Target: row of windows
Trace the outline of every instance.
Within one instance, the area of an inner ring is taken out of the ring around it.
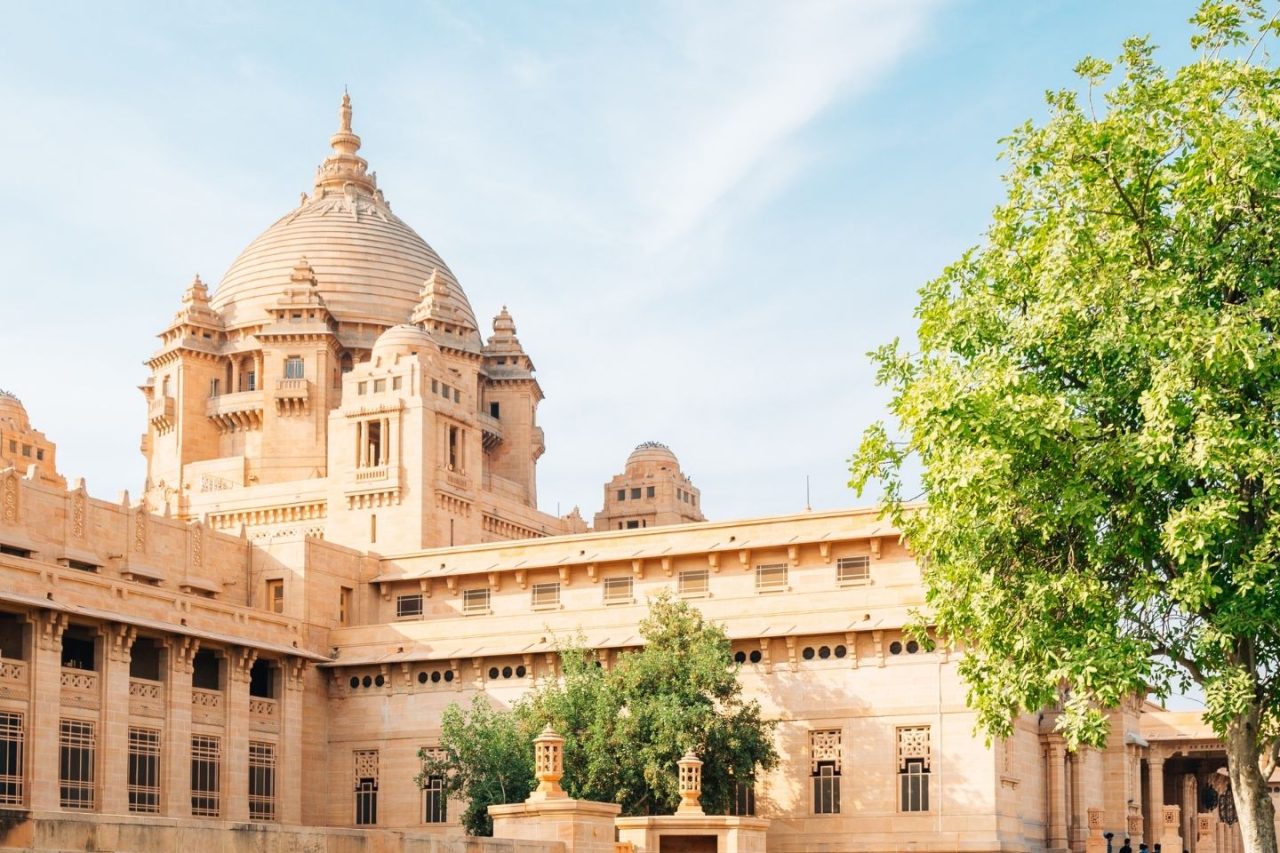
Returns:
[[[386,379],[376,379],[372,381],[373,393],[383,393],[386,389]],[[361,381],[357,383],[357,395],[363,396],[368,393],[369,381]],[[402,377],[396,376],[391,377],[391,386],[392,390],[400,390],[402,387]]]
[[[378,823],[378,802],[380,755],[377,749],[353,751],[354,824],[358,826],[372,826]],[[422,814],[424,823],[443,823],[447,821],[447,800],[444,789],[444,779],[440,776],[432,776],[427,779],[423,789]]]
[[[629,489],[631,501],[641,499],[642,493],[642,489],[638,487],[634,487]],[[617,501],[627,501],[628,489],[617,489]],[[655,486],[649,486],[645,488],[644,494],[646,498],[655,498]]]
[[[97,771],[98,723],[86,720],[62,719],[60,723],[58,770],[60,808],[90,812],[98,806]],[[160,770],[162,738],[160,729],[129,727],[126,790],[129,813],[159,814],[161,806]],[[199,817],[221,817],[221,741],[219,737],[196,735],[191,738],[191,815]],[[0,712],[0,806],[23,806],[25,796],[23,766],[25,746],[24,714],[14,712]],[[250,740],[248,790],[250,819],[267,821],[276,817],[275,787],[276,744]]]
[[[508,666],[493,666],[488,669],[488,676],[490,680],[518,678],[523,680],[530,671],[525,665]],[[451,683],[455,680],[455,673],[450,669],[443,670],[419,671],[416,677],[418,683],[422,685],[430,684]],[[351,676],[348,683],[352,690],[384,687],[387,683],[386,677],[380,673],[376,675]]]
[[[461,394],[460,390],[437,380],[433,379],[431,383],[431,389],[433,394],[438,394],[446,400],[451,399],[456,403],[461,403]]]
[[[284,379],[300,379],[305,378],[305,364],[302,356],[288,356],[283,363]],[[243,371],[240,377],[240,387],[231,391],[257,391],[257,373],[253,370]],[[222,392],[222,383],[220,378],[211,378],[209,386],[209,397],[219,397]],[[171,395],[170,376],[162,377],[161,394],[163,398]],[[230,377],[230,371],[228,371],[228,387],[231,388]]]
[[[33,453],[33,446],[29,444],[21,444],[21,455],[29,459]],[[9,440],[9,452],[15,455],[18,451],[18,443],[14,440]],[[44,461],[44,450],[40,448],[34,448],[35,458],[39,461]]]
[[[696,498],[692,493],[682,489],[677,489],[677,498],[681,501],[692,505],[696,505]]]
[[[756,566],[755,586],[758,593],[786,591],[789,587],[789,566],[785,563]],[[710,572],[706,569],[679,571],[677,579],[677,591],[679,595],[692,597],[709,595]],[[837,583],[844,584],[867,582],[869,578],[869,558],[864,556],[840,558],[837,562]],[[634,578],[627,576],[604,578],[602,590],[604,604],[630,603],[634,601]],[[547,582],[533,584],[531,595],[532,606],[538,608],[559,606],[561,602],[561,582]],[[488,587],[463,590],[463,614],[489,613],[491,608],[491,591]],[[415,593],[396,596],[396,618],[420,618],[424,613],[424,594]]]

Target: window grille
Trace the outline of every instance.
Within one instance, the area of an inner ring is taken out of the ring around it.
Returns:
[[[378,750],[356,750],[354,756],[355,825],[375,825],[377,821],[379,756]]]
[[[8,805],[21,806],[24,801],[24,778],[23,769],[25,738],[23,713],[3,712],[0,716],[0,805]]]
[[[477,588],[473,589],[464,590],[463,607],[463,612],[468,614],[479,613],[488,613],[490,609],[490,590],[487,588]]]
[[[197,817],[220,817],[220,776],[221,742],[220,737],[196,735],[192,736],[191,755],[191,814]]]
[[[559,606],[560,602],[560,583],[556,582],[534,584],[532,588],[532,606],[539,607]]]
[[[897,731],[897,766],[900,790],[899,808],[904,812],[927,812],[929,808],[929,782],[931,762],[930,727],[925,726],[899,727]]]
[[[423,596],[420,594],[411,594],[409,595],[399,595],[396,599],[396,617],[400,618],[419,617],[423,615]]]
[[[685,596],[697,596],[706,595],[709,591],[709,570],[703,569],[699,570],[680,571],[678,579],[678,594]]]
[[[788,566],[784,564],[768,564],[756,566],[756,589],[759,593],[786,591],[788,582]]]
[[[304,363],[301,357],[291,356],[286,359],[285,366],[285,378],[290,379],[300,379],[304,378]]]
[[[840,779],[842,768],[842,733],[839,729],[810,732],[811,773],[813,792],[813,814],[840,814]]]
[[[129,812],[135,813],[158,814],[160,810],[160,795],[159,766],[161,750],[161,732],[155,729],[139,728],[130,728],[128,734],[127,792]]]
[[[839,584],[853,584],[864,583],[870,580],[869,568],[871,559],[867,556],[855,556],[853,557],[839,558],[837,562],[837,579]]]
[[[734,788],[734,796],[728,813],[732,816],[756,816],[756,803],[754,783],[750,782],[736,782]]]
[[[607,578],[604,580],[603,599],[606,604],[621,603],[628,603],[633,602],[634,580],[631,576]]]
[[[275,779],[277,761],[275,744],[269,742],[249,741],[249,763],[248,794],[249,816],[251,820],[272,821],[276,819]]]
[[[88,721],[62,719],[60,724],[59,776],[60,790],[60,806],[65,809],[90,810],[95,808],[95,782],[96,724]]]
[[[444,777],[439,775],[432,775],[427,778],[423,789],[424,823],[447,823],[447,799],[444,787]],[[442,757],[439,750],[427,750],[431,757],[438,759]]]

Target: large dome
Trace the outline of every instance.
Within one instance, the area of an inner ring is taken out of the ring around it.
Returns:
[[[290,275],[304,255],[314,271],[318,289],[332,315],[341,323],[370,323],[388,327],[408,322],[433,271],[448,289],[459,323],[467,325],[480,344],[474,313],[461,286],[440,257],[416,232],[391,212],[363,158],[356,156],[360,139],[350,130],[350,101],[344,96],[341,127],[331,140],[334,152],[319,169],[314,193],[255,239],[235,260],[211,297],[211,306],[220,313],[228,329],[257,324],[269,319],[267,312],[291,285]]]

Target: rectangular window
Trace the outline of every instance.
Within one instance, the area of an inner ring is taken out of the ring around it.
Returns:
[[[532,590],[532,603],[534,607],[549,607],[560,606],[560,583],[556,582],[534,584]]]
[[[677,590],[680,596],[705,596],[709,591],[709,571],[705,569],[683,571],[679,572]]]
[[[736,782],[734,788],[734,796],[728,813],[732,816],[755,816],[756,808],[754,784],[750,782]]]
[[[249,755],[248,802],[250,819],[260,821],[273,821],[276,817],[275,792],[276,750],[275,744],[268,742],[249,741]]]
[[[837,580],[840,585],[853,585],[867,582],[870,578],[869,572],[870,558],[866,556],[853,556],[855,557],[838,558],[837,563]]]
[[[161,749],[161,732],[155,729],[139,728],[130,728],[128,734],[128,749],[127,784],[128,810],[132,813],[159,814],[160,810],[160,792],[159,769]]]
[[[603,599],[606,604],[631,603],[633,599],[634,578],[628,576],[614,577],[604,579]]]
[[[640,525],[640,520],[629,520],[626,524],[627,529],[639,529]]]
[[[423,790],[424,794],[424,823],[445,823],[447,819],[447,801],[444,789],[444,780],[442,776],[435,775],[428,777]]]
[[[654,486],[647,486],[646,489],[646,498],[654,498],[656,493]]]
[[[256,371],[248,371],[245,377],[246,390],[251,391],[256,390]]]
[[[630,491],[630,498],[634,500],[635,499],[640,499],[641,495],[641,488],[632,488]]]
[[[345,587],[341,587],[339,597],[339,617],[338,621],[341,626],[346,626],[350,624],[350,615],[352,588]]]
[[[784,564],[769,564],[767,565],[757,565],[756,570],[756,592],[761,593],[786,591],[788,582],[788,566]]]
[[[354,752],[355,810],[354,822],[356,826],[373,825],[377,823],[379,756],[378,750],[358,750]]]
[[[433,394],[438,393],[439,384],[437,379],[431,379],[431,390]]]
[[[897,768],[899,780],[899,809],[903,812],[929,812],[929,782],[931,762],[930,727],[926,726],[897,727]]]
[[[21,806],[24,802],[24,775],[23,771],[25,736],[23,714],[14,712],[0,712],[0,805]]]
[[[191,814],[195,817],[220,817],[220,781],[221,741],[219,737],[211,736],[193,735],[191,745]]]
[[[22,447],[22,455],[29,458],[31,456],[32,446],[25,444]]]
[[[36,452],[36,457],[38,461],[44,461],[44,450],[37,447]]]
[[[304,378],[304,362],[302,358],[298,356],[288,356],[285,362],[285,378],[290,379],[300,379]]]
[[[374,393],[383,393],[386,389],[386,384],[385,379],[375,379],[373,385],[373,389]]]
[[[626,501],[626,489],[618,489],[617,492],[617,501]]]
[[[209,397],[215,397],[219,396],[220,390],[220,380],[216,378],[210,379],[210,384]]]
[[[368,389],[368,385],[367,381],[361,381],[357,383],[357,395],[363,396],[367,394]]]
[[[60,806],[65,809],[91,810],[95,808],[95,784],[96,724],[88,721],[62,719],[60,723],[59,778]]]
[[[269,610],[274,613],[282,614],[284,607],[284,591],[283,580],[266,580],[267,600],[267,605]]]
[[[487,587],[464,590],[463,597],[463,612],[467,614],[473,614],[488,613],[490,609],[490,591]]]
[[[423,614],[423,598],[422,594],[409,594],[396,596],[396,618],[408,618],[421,617]]]
[[[495,419],[500,419],[500,402],[491,402],[489,408],[490,416]]]
[[[824,730],[810,732],[811,774],[814,814],[840,814],[840,779],[842,768],[842,735],[840,730]]]
[[[392,378],[392,390],[402,390],[402,377],[397,376]]]

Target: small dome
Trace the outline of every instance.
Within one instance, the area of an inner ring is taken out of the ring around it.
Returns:
[[[646,441],[637,446],[628,458],[626,465],[629,467],[635,464],[646,462],[659,463],[669,463],[678,468],[678,459],[667,445],[655,441]]]
[[[427,332],[420,327],[407,324],[399,324],[388,329],[379,336],[374,345],[372,352],[374,359],[393,358],[398,355],[433,353],[438,351],[438,346]]]
[[[28,416],[24,406],[16,396],[10,392],[0,389],[0,421],[7,422],[19,429],[28,429],[30,425]]]

